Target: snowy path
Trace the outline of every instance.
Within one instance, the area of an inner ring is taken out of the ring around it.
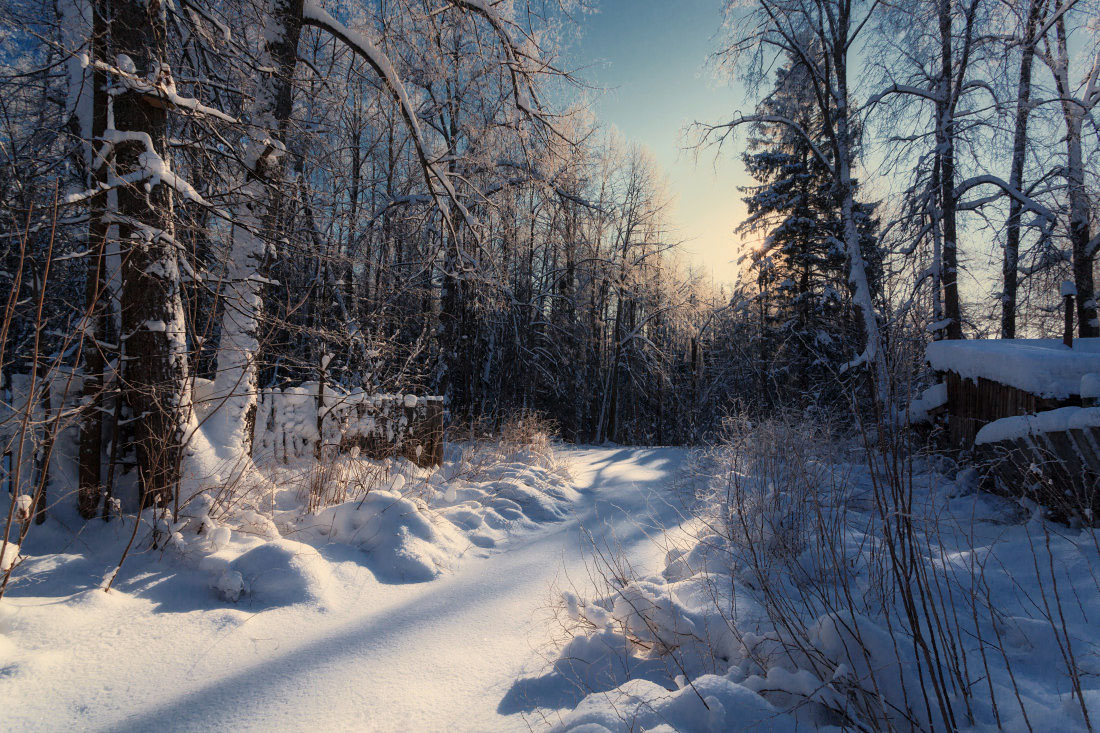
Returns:
[[[552,705],[566,691],[540,690],[536,701],[512,685],[519,677],[543,671],[539,653],[552,635],[545,622],[552,588],[589,582],[584,562],[585,532],[623,548],[634,562],[647,563],[658,551],[646,537],[676,525],[680,517],[668,490],[685,454],[680,449],[568,449],[565,454],[583,495],[571,519],[519,537],[486,557],[466,559],[455,572],[424,584],[383,585],[353,561],[339,562],[340,589],[329,613],[295,605],[246,616],[214,606],[182,608],[176,596],[158,599],[153,591],[135,596],[88,594],[85,602],[106,608],[106,628],[78,628],[105,615],[81,613],[65,598],[52,623],[66,625],[75,649],[31,655],[21,672],[33,672],[32,695],[22,684],[8,688],[0,668],[0,700],[9,690],[21,693],[18,708],[0,711],[6,729],[60,728],[210,730],[344,730],[478,731],[527,729],[522,715],[538,703]],[[61,599],[25,598],[19,602],[55,602]]]

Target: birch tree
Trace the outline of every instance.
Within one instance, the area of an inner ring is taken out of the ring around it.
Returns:
[[[1052,8],[1053,30],[1045,35],[1041,55],[1054,78],[1063,118],[1066,150],[1065,178],[1069,206],[1067,232],[1072,254],[1074,284],[1076,291],[1078,335],[1082,338],[1100,336],[1094,277],[1094,261],[1100,242],[1100,236],[1094,237],[1091,232],[1092,216],[1091,203],[1086,180],[1086,162],[1083,136],[1086,122],[1100,103],[1100,50],[1096,42],[1095,14],[1089,21],[1090,25],[1076,29],[1092,42],[1085,45],[1083,71],[1078,80],[1073,79],[1077,60],[1070,52],[1070,37],[1075,29],[1073,23],[1084,23],[1097,8],[1091,4],[1056,0]]]
[[[251,456],[256,413],[258,341],[262,310],[262,286],[267,274],[267,263],[278,236],[281,197],[285,196],[287,145],[287,134],[293,106],[293,89],[303,18],[303,0],[268,0],[257,10],[261,27],[258,79],[248,111],[250,130],[242,160],[246,168],[234,217],[222,301],[222,312],[214,398],[222,402],[219,411],[229,448]]]
[[[974,71],[988,43],[983,34],[983,0],[931,0],[892,8],[882,14],[879,33],[895,51],[883,61],[887,84],[868,101],[868,109],[891,99],[899,100],[904,111],[923,104],[929,107],[928,119],[931,128],[930,153],[935,193],[932,228],[937,239],[936,280],[942,289],[943,318],[933,324],[934,331],[943,333],[949,339],[962,339],[963,316],[958,285],[960,212],[959,156],[973,123],[967,123],[962,115],[975,105],[969,98],[982,93],[988,94],[989,85],[976,77]],[[924,196],[923,184],[917,184],[913,194]]]
[[[1018,41],[1020,59],[1015,104],[1015,113],[1009,184],[1013,189],[1022,191],[1024,187],[1024,173],[1029,140],[1028,129],[1032,108],[1032,87],[1033,65],[1042,24],[1046,14],[1047,0],[1028,0],[1020,6],[1025,9]],[[1001,338],[1010,339],[1015,337],[1021,231],[1023,204],[1016,198],[1010,198],[1002,272],[1001,315]]]

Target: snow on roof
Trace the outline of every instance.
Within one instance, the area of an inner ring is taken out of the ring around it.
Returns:
[[[1066,407],[1045,411],[1032,415],[1013,416],[994,421],[982,427],[977,434],[975,444],[980,445],[1052,432],[1100,427],[1100,408]]]
[[[1071,350],[1058,339],[970,340],[947,340],[934,342],[927,347],[926,356],[932,368],[938,371],[951,371],[963,378],[972,379],[982,378],[1029,392],[1044,398],[1063,399],[1080,394],[1082,378],[1089,374],[1100,373],[1100,338],[1077,339]]]
[[[946,383],[941,382],[923,391],[920,397],[912,401],[909,406],[909,418],[911,423],[916,424],[928,421],[930,417],[930,412],[946,404],[948,400],[948,396]]]

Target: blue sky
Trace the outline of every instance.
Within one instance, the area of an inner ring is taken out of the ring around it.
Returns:
[[[706,65],[710,53],[717,47],[724,0],[598,0],[598,13],[582,17],[582,36],[571,48],[572,62],[583,68],[580,75],[598,88],[594,95],[595,112],[606,125],[614,125],[627,139],[646,145],[668,176],[675,204],[670,221],[684,244],[682,250],[690,260],[701,263],[719,280],[732,280],[736,272],[735,260],[740,240],[733,230],[746,212],[736,187],[748,181],[734,147],[729,145],[716,161],[713,150],[704,152],[696,159],[692,152],[683,148],[690,142],[685,129],[693,121],[715,122],[731,117],[735,110],[751,111],[752,105],[738,86],[719,83]]]

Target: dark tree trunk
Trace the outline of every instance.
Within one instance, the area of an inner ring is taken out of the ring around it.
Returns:
[[[109,223],[106,219],[106,194],[101,194],[92,200],[88,244],[93,256],[86,275],[85,304],[88,320],[83,346],[84,376],[82,393],[84,402],[79,445],[78,490],[78,511],[86,520],[95,516],[102,495],[103,416],[104,404],[103,397],[105,361],[103,350],[106,334],[106,257]],[[107,74],[100,69],[92,69],[92,120],[91,133],[93,142],[101,139],[107,126]],[[105,61],[108,57],[105,8],[102,0],[92,3],[94,59]],[[91,182],[105,183],[108,165],[103,161],[99,167],[91,172]]]
[[[947,339],[959,339],[963,338],[961,313],[957,277],[958,266],[957,245],[957,204],[955,190],[955,143],[952,32],[951,3],[947,0],[939,0],[939,25],[941,40],[940,96],[936,106],[937,119],[936,130],[937,149],[940,160],[940,199],[943,221],[943,261],[942,282],[944,294],[944,315],[949,322],[946,327]]]
[[[1036,35],[1045,0],[1031,0],[1024,33],[1018,87],[1013,150],[1009,183],[1015,190],[1022,190],[1031,103],[1032,70],[1035,52]],[[1005,249],[1002,269],[1003,281],[1001,327],[1001,339],[1015,338],[1016,328],[1016,304],[1018,289],[1018,268],[1021,231],[1022,203],[1015,197],[1010,197]]]
[[[1087,198],[1082,194],[1084,202],[1070,208],[1074,210],[1070,231],[1073,254],[1074,280],[1077,292],[1078,338],[1090,338],[1100,336],[1093,272],[1093,257],[1088,251],[1090,232]]]
[[[121,309],[123,390],[132,415],[142,506],[171,501],[178,488],[183,435],[189,409],[184,325],[177,254],[173,234],[172,190],[161,180],[150,178],[118,189],[119,236],[123,255]],[[116,146],[116,165],[121,175],[149,174],[151,159],[159,158],[167,165],[167,108],[157,98],[138,89],[128,88],[115,95],[113,105],[115,126],[120,132],[135,134],[141,139],[127,139]],[[111,36],[116,54],[125,54],[134,64],[136,78],[158,80],[167,72],[165,8],[159,0],[119,0],[112,5]]]

